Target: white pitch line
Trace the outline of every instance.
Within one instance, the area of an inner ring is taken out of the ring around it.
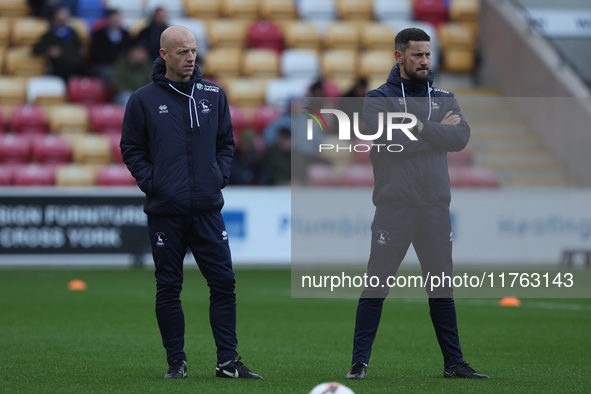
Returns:
[[[591,311],[591,305],[583,304],[577,304],[553,302],[541,302],[522,300],[522,307],[541,309],[566,310],[585,311]],[[494,299],[468,299],[458,298],[454,300],[459,304],[466,304],[474,306],[499,306],[499,301]],[[423,303],[427,300],[423,298],[402,298],[401,301],[409,303]]]

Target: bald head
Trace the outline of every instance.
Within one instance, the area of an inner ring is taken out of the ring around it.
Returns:
[[[166,77],[173,81],[186,81],[190,79],[194,72],[196,55],[196,41],[192,32],[183,26],[171,26],[164,30],[160,38],[160,55],[166,64]]]
[[[188,29],[182,26],[177,25],[166,28],[162,33],[160,39],[160,48],[170,48],[171,45],[189,40],[193,40],[195,43],[195,39],[192,32]]]

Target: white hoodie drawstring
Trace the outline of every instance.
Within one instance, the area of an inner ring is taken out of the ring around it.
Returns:
[[[191,108],[191,102],[193,103],[193,107],[196,115],[196,121],[199,132],[200,130],[200,125],[198,115],[197,103],[193,95],[196,84],[193,85],[190,95],[184,93],[175,88],[170,82],[169,86],[174,90],[184,96],[188,97],[189,99],[188,106],[189,104],[189,109],[191,125],[191,129],[193,129],[193,118]]]
[[[431,120],[430,119],[432,108],[431,99],[431,95],[430,93],[431,89],[429,85],[429,82],[427,81],[428,92],[429,102],[429,112],[427,120]],[[403,82],[401,82],[402,92],[404,103],[405,109],[405,113],[408,112],[407,108],[407,104],[405,94],[405,90]],[[402,121],[402,123],[403,123],[406,118],[405,117]]]

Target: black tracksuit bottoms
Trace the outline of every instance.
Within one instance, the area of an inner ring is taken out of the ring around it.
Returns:
[[[381,283],[386,283],[386,277],[395,275],[412,242],[420,262],[424,279],[429,271],[431,276],[444,274],[451,277],[453,271],[452,256],[452,234],[449,207],[444,205],[405,206],[377,206],[372,227],[372,239],[370,256],[368,264],[368,276],[378,276]],[[463,357],[460,346],[453,293],[452,288],[441,288],[433,292],[428,291],[430,315],[443,356],[445,366],[463,362]],[[356,318],[353,355],[352,361],[368,363],[380,320],[384,300],[389,291],[386,285],[384,288],[365,288],[359,300]]]
[[[148,215],[148,224],[154,261],[157,290],[156,297],[156,316],[169,363],[176,359],[186,360],[184,348],[185,321],[180,299],[183,282],[183,260],[189,247],[210,289],[210,303],[209,316],[217,351],[217,361],[221,363],[233,359],[237,356],[235,282],[227,234],[221,212],[216,211],[198,215],[181,217]]]

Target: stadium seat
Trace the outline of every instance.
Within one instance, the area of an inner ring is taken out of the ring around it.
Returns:
[[[40,18],[29,17],[27,18],[20,18],[13,21],[12,27],[11,42],[15,46],[31,47],[40,39],[42,35],[48,31],[50,26],[48,20]]]
[[[50,128],[52,132],[64,135],[69,134],[83,135],[87,133],[88,129],[88,119],[87,110],[83,105],[75,104],[67,104],[47,108],[48,113]]]
[[[128,29],[129,33],[132,38],[136,38],[143,29],[148,26],[149,22],[149,18],[129,18],[123,17],[123,25]]]
[[[237,79],[227,84],[228,88],[227,94],[230,104],[232,105],[248,107],[256,107],[262,105],[265,101],[265,91],[267,80],[250,78],[240,78],[242,79]]]
[[[244,109],[238,106],[232,105],[229,107],[231,116],[233,129],[235,136],[235,140],[237,136],[238,136],[250,126],[249,122],[248,122],[246,113]]]
[[[254,129],[256,133],[260,135],[267,126],[269,124],[279,117],[282,113],[282,110],[280,108],[273,106],[263,106],[255,109],[253,116],[253,120],[252,124]]]
[[[346,49],[357,50],[359,47],[359,34],[357,26],[353,23],[341,22],[334,22],[329,25],[324,37],[324,47],[331,49]]]
[[[450,19],[457,22],[476,22],[479,20],[480,8],[480,0],[451,0],[449,7],[449,11]]]
[[[77,3],[76,16],[77,16],[86,20],[88,26],[94,27],[94,23],[98,20],[104,17],[105,13],[105,8],[102,0],[78,0]]]
[[[207,33],[207,29],[205,25],[202,21],[192,18],[172,18],[170,21],[170,25],[177,25],[184,26],[192,32],[195,37],[197,46],[197,52],[198,56],[204,58],[209,50],[209,41]]]
[[[332,79],[342,77],[349,77],[353,78],[357,75],[358,69],[357,62],[359,57],[358,52],[354,50],[338,49],[328,50],[323,52],[322,57],[322,74],[324,78]]]
[[[341,20],[371,20],[373,17],[373,0],[336,0],[336,6],[338,15]]]
[[[346,167],[342,175],[342,186],[374,186],[374,180],[373,169],[372,165],[368,164],[353,164],[353,165]]]
[[[271,22],[265,21],[256,21],[249,26],[247,32],[247,43],[250,48],[271,49],[279,53],[283,50],[284,46],[283,34],[279,26]]]
[[[11,34],[13,18],[4,17],[0,17],[0,48],[8,48],[11,44]]]
[[[0,136],[0,163],[28,163],[30,159],[30,140],[23,136],[16,134],[11,133]]]
[[[307,167],[307,183],[312,186],[335,186],[339,184],[337,177],[337,173],[334,168],[330,165],[322,164],[312,164]]]
[[[29,47],[13,47],[8,50],[6,55],[5,66],[6,73],[10,75],[28,77],[41,75],[45,74],[46,66],[46,59],[42,56],[35,56]]]
[[[88,105],[108,102],[107,91],[101,79],[97,77],[77,76],[73,76],[68,79],[67,86],[67,91],[68,101],[72,103],[78,103]]]
[[[123,163],[121,151],[120,146],[121,134],[110,133],[108,134],[104,134],[103,136],[108,140],[110,145],[112,158],[114,163]]]
[[[32,142],[32,158],[35,163],[56,164],[69,163],[72,159],[72,154],[70,145],[64,138],[53,134],[49,134],[42,137],[34,139]]]
[[[380,50],[378,51],[366,51],[363,57],[362,55],[360,62],[359,76],[369,79],[374,78],[385,78],[389,73],[392,67],[395,62],[394,53],[393,51]]]
[[[245,20],[250,21],[258,19],[258,0],[221,0],[221,12],[223,17],[233,19]]]
[[[306,95],[309,87],[315,79],[310,77],[308,78],[279,78],[268,81],[265,94],[265,101],[267,105],[277,107],[281,109],[285,108],[289,100],[293,97],[302,97]]]
[[[243,75],[248,77],[259,78],[274,78],[279,76],[279,58],[276,51],[268,49],[249,49],[244,52],[242,64],[243,64]]]
[[[473,158],[471,150],[467,147],[461,151],[457,152],[447,152],[447,162],[449,167],[467,167],[471,166],[473,162]]]
[[[336,8],[333,0],[299,0],[297,3],[297,8],[300,19],[307,20],[307,21],[314,20],[320,20],[325,21],[336,20],[337,18]]]
[[[474,166],[461,169],[462,173],[460,186],[467,187],[472,187],[495,188],[499,187],[499,182],[495,172],[487,168]]]
[[[67,165],[62,165],[57,168],[55,178],[55,184],[58,186],[94,186],[96,183],[96,171],[92,166],[76,164],[65,164]]]
[[[112,133],[121,135],[124,115],[125,113],[125,109],[119,105],[113,104],[106,104],[100,105],[94,105],[88,108],[90,130],[96,132],[103,134]]]
[[[5,47],[1,46],[0,47],[0,75],[3,75],[5,72],[5,66],[7,50]]]
[[[13,184],[16,186],[53,186],[55,182],[56,165],[41,165],[33,163],[32,164],[21,166],[14,170],[13,177]]]
[[[449,72],[456,73],[465,73],[469,72],[474,71],[476,64],[476,60],[475,58],[476,54],[474,50],[466,49],[462,49],[450,48],[445,50],[443,58],[443,69]]]
[[[44,134],[49,133],[49,127],[48,118],[44,109],[41,107],[33,105],[23,105],[21,106],[17,106],[12,109],[10,119],[10,126],[11,130],[21,134],[27,133]]]
[[[13,175],[13,166],[4,164],[0,164],[0,186],[10,186],[12,185]]]
[[[283,30],[286,47],[294,49],[296,48],[301,49],[311,49],[317,51],[321,49],[321,42],[317,26],[309,22],[295,21],[297,22],[285,22]]]
[[[260,0],[260,13],[263,18],[270,21],[287,20],[292,20],[297,19],[297,11],[293,0]]]
[[[97,176],[97,185],[106,186],[136,186],[137,184],[135,178],[131,174],[125,164],[110,164],[99,168]]]
[[[154,10],[158,7],[162,7],[166,9],[170,18],[173,19],[178,18],[182,18],[185,16],[184,1],[182,0],[145,0],[145,12],[150,15],[152,14]]]
[[[27,101],[29,104],[48,105],[65,103],[67,95],[67,88],[66,84],[62,78],[56,76],[44,75],[36,76],[29,78],[27,85]]]
[[[446,23],[440,25],[438,29],[438,36],[441,50],[445,57],[445,51],[452,48],[461,49],[474,50],[476,46],[476,36],[473,36],[472,32],[468,26],[456,23]]]
[[[0,107],[0,135],[3,135],[7,130],[7,121],[6,117],[8,112],[8,109],[3,109],[5,108]]]
[[[393,52],[395,33],[389,25],[382,23],[374,23],[369,25],[360,31],[360,43],[363,48],[369,50],[388,50]]]
[[[9,76],[0,76],[0,105],[18,105],[26,103],[27,86],[27,82],[26,78],[21,77]]]
[[[379,21],[405,20],[410,22],[413,18],[411,6],[412,2],[408,0],[374,0],[373,9],[374,18]]]
[[[72,149],[73,157],[75,162],[81,164],[97,165],[102,164],[108,164],[112,162],[111,146],[109,140],[102,135],[94,134],[89,134],[78,140],[72,145]]]
[[[80,39],[81,43],[85,45],[89,45],[91,40],[90,31],[91,27],[85,19],[72,16],[68,22],[68,24],[76,33]]]
[[[281,67],[281,75],[287,78],[315,78],[320,76],[320,61],[316,51],[305,49],[287,49],[282,52],[280,61]]]
[[[2,0],[0,3],[0,16],[26,16],[30,14],[30,9],[27,0]]]
[[[429,23],[436,27],[440,24],[448,21],[449,17],[448,10],[444,0],[414,0],[413,5],[413,11],[415,20]]]
[[[240,75],[242,64],[242,50],[238,48],[214,48],[207,53],[204,64],[203,71],[204,75],[210,75],[219,78],[237,77]]]
[[[127,0],[123,1],[119,0],[105,0],[105,7],[108,9],[118,9],[121,13],[124,19],[137,19],[146,16],[146,10],[144,0]]]
[[[220,4],[218,1],[204,0],[184,0],[185,13],[187,17],[191,18],[195,18],[203,20],[215,20],[219,18],[220,14]]]
[[[211,48],[244,48],[246,39],[246,30],[248,25],[248,21],[234,20],[217,20],[209,22],[207,25],[208,29],[208,35],[210,42]]]

